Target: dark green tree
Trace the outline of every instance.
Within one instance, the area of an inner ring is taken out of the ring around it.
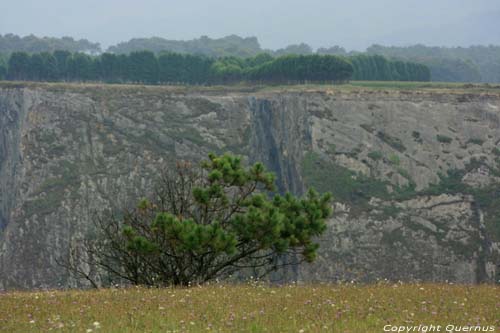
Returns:
[[[8,69],[7,78],[10,80],[28,80],[30,77],[29,73],[30,69],[30,56],[25,52],[15,52],[10,55],[8,65]]]
[[[70,80],[77,81],[90,81],[92,77],[92,58],[84,53],[74,53],[71,57],[67,59],[67,64],[68,76]]]
[[[71,55],[72,54],[68,51],[62,50],[57,50],[53,52],[53,55],[56,60],[57,64],[57,75],[58,79],[63,81],[68,79],[68,72],[67,63],[69,57],[70,59]]]
[[[88,80],[93,81],[104,81],[103,77],[102,76],[102,68],[101,57],[91,57],[90,70]]]
[[[132,82],[152,84],[157,84],[159,79],[159,70],[158,61],[156,57],[153,52],[149,51],[139,51],[137,52],[133,52],[129,55],[128,59],[129,71],[129,77]]]
[[[6,78],[7,72],[6,66],[4,64],[0,64],[0,80],[4,80]]]
[[[286,55],[264,63],[262,65],[251,68],[246,71],[248,80],[261,82],[286,84],[287,83],[305,83],[309,82],[328,83],[336,83],[348,81],[352,77],[353,71],[353,65],[345,58],[337,56],[323,55]]]
[[[230,275],[247,268],[264,275],[282,266],[314,261],[319,245],[313,240],[326,230],[325,220],[331,215],[330,193],[321,195],[310,189],[302,199],[289,194],[270,196],[275,190],[273,174],[266,171],[261,162],[245,168],[240,158],[229,154],[218,156],[212,155],[198,167],[193,167],[189,162],[178,163],[174,172],[164,174],[153,196],[142,200],[136,208],[118,215],[102,214],[97,220],[97,233],[87,247],[85,258],[92,258],[88,264],[99,267],[107,273],[114,283],[117,279],[128,283],[160,286],[167,285],[187,285],[191,283],[201,283]]]
[[[258,66],[271,61],[274,59],[270,54],[266,53],[260,53],[254,57],[248,58],[245,59],[246,65],[248,67],[253,67]]]
[[[392,80],[397,81],[430,81],[430,71],[428,67],[422,64],[411,62],[405,62],[398,60],[391,60],[379,55],[370,55],[363,54],[349,57],[354,69],[353,78],[355,80],[367,80],[388,81]]]
[[[210,70],[211,74],[212,82],[214,83],[227,84],[237,82],[243,80],[243,72],[244,62],[242,59],[233,57],[228,57],[219,60],[213,63]]]
[[[121,55],[117,55],[116,62],[117,60],[117,68],[116,70],[118,74],[118,81],[124,83],[129,82],[131,81],[129,72],[130,74],[129,58],[128,56],[124,54],[119,54]]]
[[[186,71],[184,64],[184,57],[182,54],[174,53],[164,53],[159,56],[158,62],[159,64],[159,81],[162,83],[171,84],[180,83],[184,83],[187,78]]]
[[[0,54],[0,80],[2,80],[6,79],[7,73],[7,62],[5,57],[3,56],[5,55]]]
[[[29,64],[28,77],[31,80],[35,81],[39,81],[43,80],[45,68],[44,67],[44,60],[41,54],[40,53],[36,53],[32,55],[31,55]]]
[[[53,54],[46,52],[41,52],[40,55],[42,59],[43,67],[42,75],[40,79],[44,81],[54,81],[58,80],[58,64],[57,60],[54,56]]]
[[[100,74],[101,79],[105,82],[109,82],[111,83],[119,81],[120,73],[118,59],[116,55],[109,53],[105,53],[101,55],[100,60],[101,67],[100,68],[101,71]]]

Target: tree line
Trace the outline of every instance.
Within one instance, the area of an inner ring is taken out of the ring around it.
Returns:
[[[245,81],[251,82],[284,84],[293,83],[341,83],[351,80],[385,80],[427,81],[431,78],[428,69],[422,65],[399,61],[390,61],[381,56],[365,56],[345,57],[329,55],[288,55],[276,57],[263,53],[249,58],[233,57],[212,58],[201,55],[174,53],[161,53],[157,55],[150,51],[141,51],[124,54],[103,53],[97,57],[78,52],[59,51],[29,54],[25,52],[13,52],[9,58],[5,69],[0,58],[0,78],[3,74],[9,80],[47,81],[105,82],[110,83],[171,84],[193,84],[197,85],[228,84]]]
[[[454,82],[500,82],[500,46],[493,46],[447,47],[431,47],[423,45],[417,45],[405,47],[389,47],[378,45],[373,45],[367,49],[367,54],[378,54],[387,57],[401,59],[406,61],[417,62],[425,65],[430,68],[433,81]]]
[[[167,52],[196,55],[202,55],[212,58],[219,59],[225,57],[249,58],[265,53],[275,57],[294,54],[299,55],[332,55],[350,57],[354,67],[354,78],[379,80],[378,76],[387,77],[389,72],[382,69],[383,74],[370,73],[366,69],[362,59],[355,59],[351,57],[380,55],[391,61],[392,68],[391,73],[395,80],[399,76],[406,77],[404,71],[423,71],[414,67],[402,69],[402,63],[394,64],[392,62],[402,61],[406,63],[416,63],[424,65],[430,69],[431,81],[454,82],[500,82],[500,46],[442,47],[430,47],[423,45],[417,45],[405,47],[389,47],[378,45],[371,45],[365,52],[349,51],[340,46],[325,47],[314,50],[310,45],[304,43],[293,45],[277,50],[268,50],[261,47],[256,37],[243,38],[236,35],[231,35],[226,37],[213,39],[206,36],[190,40],[169,40],[161,37],[141,38],[135,38],[109,47],[105,52],[120,55],[127,55],[131,53],[146,50],[154,52],[157,57],[163,53]],[[84,39],[76,40],[70,37],[55,38],[51,37],[39,37],[32,35],[22,37],[12,34],[0,35],[0,53],[7,57],[14,52],[24,51],[31,54],[59,50],[97,55],[102,54],[100,45]],[[6,71],[7,66],[2,63],[0,54],[0,71]],[[396,70],[399,75],[393,75]]]
[[[395,81],[431,81],[431,72],[427,66],[422,64],[397,60],[391,60],[379,55],[358,55],[350,57],[354,70],[352,79],[357,80]]]

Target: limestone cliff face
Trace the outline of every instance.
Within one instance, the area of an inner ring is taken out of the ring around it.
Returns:
[[[40,85],[0,85],[0,288],[34,288],[76,285],[56,263],[56,258],[66,255],[71,247],[88,232],[94,213],[113,202],[131,203],[150,189],[159,166],[177,159],[201,159],[209,152],[229,151],[247,156],[250,161],[262,161],[278,175],[279,189],[300,194],[309,186],[332,191],[337,199],[335,215],[322,242],[321,253],[317,263],[285,271],[284,278],[312,281],[392,279],[473,282],[498,280],[500,225],[497,212],[500,175],[498,160],[500,136],[500,92],[386,91],[338,89],[249,92],[203,90],[193,91],[163,87]]]

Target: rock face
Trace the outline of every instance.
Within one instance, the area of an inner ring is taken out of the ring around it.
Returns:
[[[334,281],[339,279],[373,281],[377,279],[474,282],[498,281],[500,273],[500,145],[500,92],[360,90],[345,89],[283,90],[254,92],[176,89],[165,87],[49,85],[5,85],[0,85],[0,289],[61,287],[77,285],[55,261],[69,254],[69,248],[88,233],[94,213],[115,202],[130,204],[150,189],[160,166],[178,159],[198,160],[211,151],[220,152],[229,151],[247,156],[249,161],[262,161],[278,175],[279,190],[301,194],[309,186],[334,192],[336,209],[327,233],[321,240],[321,253],[316,263],[283,271],[283,278],[305,281]]]

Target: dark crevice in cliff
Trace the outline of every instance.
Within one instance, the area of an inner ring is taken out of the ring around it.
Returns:
[[[252,114],[253,135],[251,145],[253,153],[251,157],[252,162],[259,160],[265,164],[267,168],[274,172],[277,177],[277,186],[280,193],[286,192],[282,169],[280,159],[280,153],[277,141],[273,133],[272,124],[273,120],[271,106],[271,102],[267,100],[261,100],[251,99],[250,103]]]
[[[477,260],[476,271],[476,282],[479,283],[485,282],[489,280],[486,266],[487,264],[488,258],[490,255],[490,251],[492,244],[491,240],[489,239],[488,234],[482,222],[482,211],[479,203],[475,200],[471,203],[472,213],[473,213],[472,220],[477,230],[479,241],[480,246],[478,248]]]
[[[302,178],[298,169],[302,156],[293,156],[292,151],[305,143],[298,141],[303,139],[303,137],[293,137],[295,133],[291,133],[296,126],[300,127],[298,123],[302,120],[286,113],[293,111],[280,108],[279,105],[274,105],[270,100],[262,99],[250,98],[249,102],[252,118],[252,137],[250,142],[251,150],[250,158],[252,162],[258,161],[262,161],[268,169],[276,174],[276,181],[278,192],[282,194],[289,192],[299,195],[303,195],[303,189]],[[282,283],[292,281],[297,281],[299,276],[298,265],[291,265],[271,275],[271,281]],[[285,258],[284,260],[291,259],[288,261],[297,261],[296,258]],[[292,117],[293,123],[286,117]]]
[[[277,110],[270,100],[250,98],[250,109],[252,113],[252,138],[250,142],[251,151],[250,158],[253,162],[258,161],[262,161],[268,169],[275,173],[277,177],[276,181],[279,193],[291,192],[298,195],[303,194],[303,187],[299,170],[297,168],[301,157],[296,158],[290,153],[283,152],[295,148],[294,145],[304,144],[297,142],[303,138],[293,138],[290,134],[290,127],[298,125],[288,123],[285,117],[287,110]]]

